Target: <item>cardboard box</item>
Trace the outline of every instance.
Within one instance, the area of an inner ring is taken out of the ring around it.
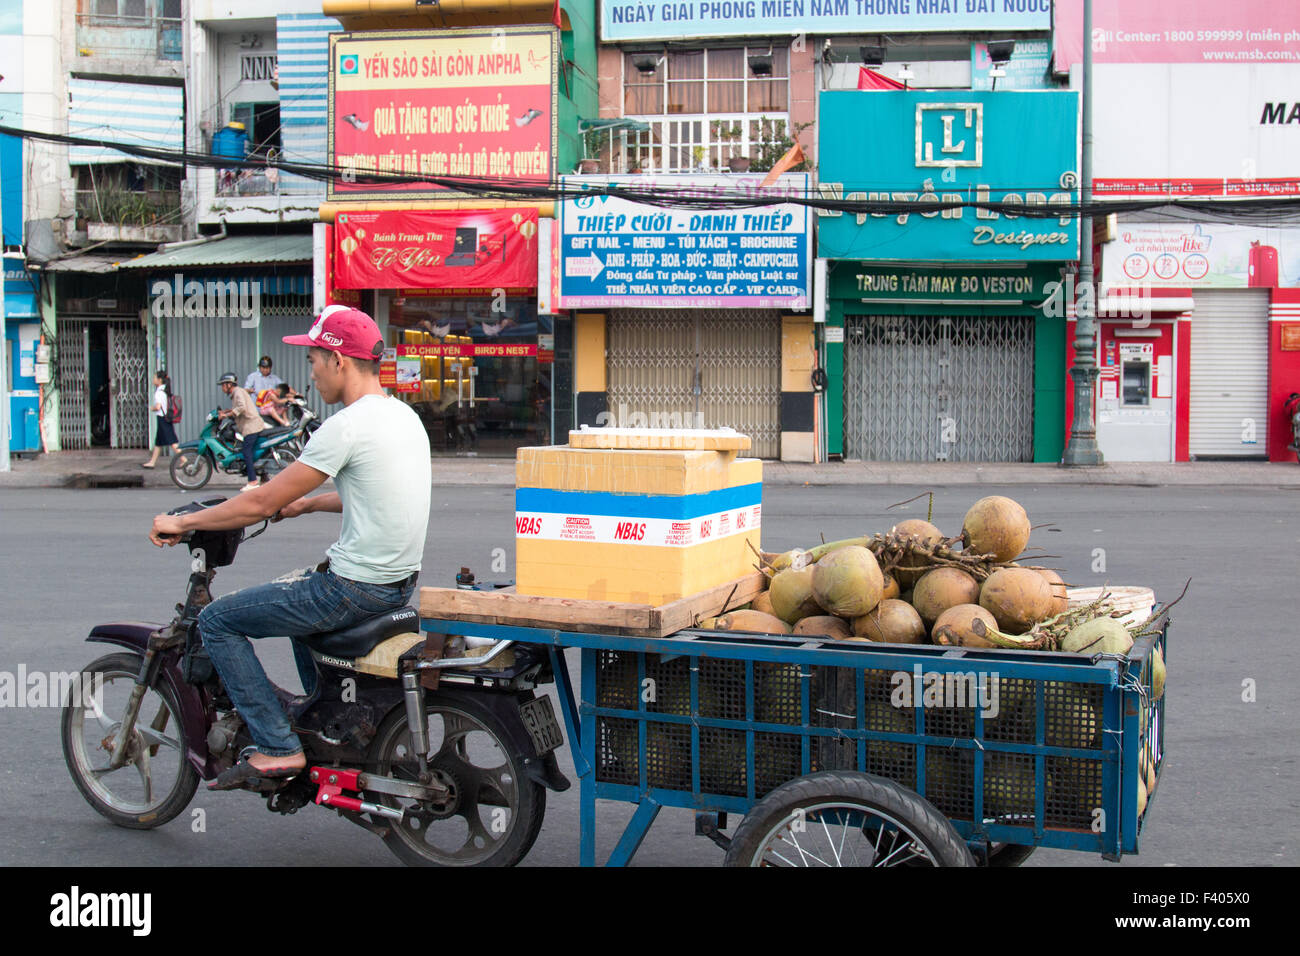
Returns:
[[[516,525],[516,583],[520,594],[658,605],[752,573],[761,529],[762,461],[737,458],[735,451],[555,447],[520,449],[517,455]],[[663,436],[650,436],[649,441],[662,444]]]

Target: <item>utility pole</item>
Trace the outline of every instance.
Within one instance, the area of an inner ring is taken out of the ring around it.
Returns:
[[[1074,361],[1069,372],[1072,378],[1074,404],[1071,431],[1062,463],[1067,466],[1102,465],[1104,460],[1096,441],[1094,397],[1098,371],[1095,355],[1097,329],[1096,316],[1098,298],[1094,274],[1092,216],[1084,215],[1078,219],[1081,247],[1078,290],[1076,297],[1076,333],[1074,341]],[[1093,0],[1084,0],[1083,41],[1081,179],[1081,202],[1086,210],[1092,199],[1092,21]]]
[[[7,273],[7,265],[3,257],[4,245],[3,212],[3,175],[0,175],[0,357],[0,399],[0,468],[0,472],[6,472],[11,469],[10,408],[11,402],[9,377],[10,371],[7,359],[9,354],[5,313],[5,280],[2,273]],[[20,163],[19,174],[22,168]]]

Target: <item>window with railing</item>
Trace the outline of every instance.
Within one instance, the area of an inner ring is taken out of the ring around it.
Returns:
[[[145,56],[166,60],[181,60],[183,51],[183,25],[182,0],[77,0],[77,43],[79,56],[116,57]]]
[[[671,172],[730,169],[739,171],[768,162],[771,153],[789,140],[789,50],[764,46],[669,52],[625,54],[624,114],[650,126],[643,132],[620,131],[611,138],[610,158],[616,171]],[[766,71],[758,76],[751,67],[751,58],[761,59]]]

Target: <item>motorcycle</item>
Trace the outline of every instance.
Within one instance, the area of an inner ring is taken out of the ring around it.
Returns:
[[[313,802],[378,835],[398,858],[409,865],[456,866],[514,865],[528,852],[540,831],[548,789],[562,791],[571,785],[558,768],[554,751],[563,741],[549,698],[533,689],[554,679],[546,651],[512,643],[422,634],[415,608],[407,607],[340,630],[298,638],[310,649],[320,680],[315,702],[297,715],[286,705],[307,757],[307,768],[292,779],[261,780],[259,789],[269,810],[288,815]],[[61,718],[64,759],[78,790],[96,811],[115,824],[130,829],[154,829],[177,817],[191,801],[200,779],[210,780],[235,763],[251,740],[203,648],[196,617],[210,601],[215,569],[232,564],[239,545],[266,530],[265,522],[255,531],[194,532],[185,538],[193,562],[184,601],[169,624],[116,623],[96,625],[86,640],[122,649],[89,663],[69,692]],[[213,498],[172,511],[186,514],[225,501]]]
[[[1296,453],[1298,462],[1300,459],[1300,393],[1293,392],[1288,397],[1284,405],[1285,412],[1290,422],[1292,434],[1292,443],[1288,445],[1288,449]]]
[[[244,475],[246,470],[243,454],[243,441],[254,440],[257,444],[254,466],[259,478],[264,481],[269,469],[281,470],[297,459],[300,453],[307,423],[317,418],[309,408],[303,408],[304,415],[296,426],[269,428],[242,439],[237,434],[233,420],[220,418],[218,408],[209,412],[205,425],[198,439],[180,444],[180,451],[173,457],[170,467],[171,480],[182,490],[193,491],[205,486],[217,468],[228,474]]]

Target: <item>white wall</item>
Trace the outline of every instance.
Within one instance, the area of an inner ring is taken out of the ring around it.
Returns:
[[[1095,64],[1094,69],[1094,175],[1099,178],[1182,177],[1278,178],[1297,175],[1300,153],[1300,124],[1273,126],[1260,123],[1265,102],[1300,102],[1296,64]]]

